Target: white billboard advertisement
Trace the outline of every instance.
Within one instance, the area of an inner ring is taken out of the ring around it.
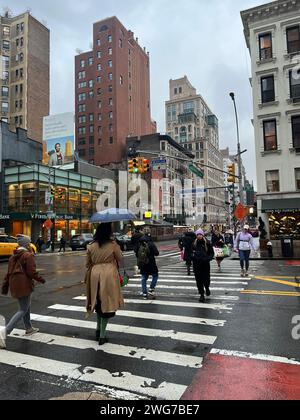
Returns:
[[[74,113],[64,113],[56,115],[44,117],[43,122],[43,163],[50,166],[61,166],[70,163],[74,161],[75,139],[75,134]]]

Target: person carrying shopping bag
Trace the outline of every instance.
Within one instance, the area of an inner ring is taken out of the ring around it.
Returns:
[[[212,236],[212,245],[214,249],[215,253],[216,260],[218,265],[218,271],[221,272],[221,264],[223,261],[225,257],[224,253],[225,247],[225,242],[224,238],[218,230],[217,229],[213,231]],[[226,249],[227,251],[227,246]]]
[[[245,225],[242,231],[237,236],[235,242],[235,246],[236,252],[240,253],[239,254],[241,270],[241,277],[248,277],[249,275],[249,271],[251,250],[256,251],[253,238],[250,232],[250,227],[249,225]]]
[[[121,289],[119,269],[118,268],[123,259],[123,255],[119,246],[116,242],[112,240],[112,223],[101,223],[98,227],[92,244],[88,246],[86,267],[87,267],[86,281],[87,296],[86,309],[89,314],[97,312],[97,323],[96,338],[101,346],[108,342],[106,335],[106,331],[109,320],[115,316],[117,311],[124,307],[124,301]]]
[[[40,331],[36,328],[33,328],[30,317],[31,303],[31,297],[35,286],[34,281],[45,285],[45,280],[37,273],[36,266],[35,257],[31,249],[31,239],[26,236],[20,236],[17,240],[19,246],[9,260],[8,271],[2,286],[2,294],[6,295],[10,292],[12,297],[18,300],[19,306],[19,311],[15,314],[4,328],[2,326],[0,333],[0,348],[5,349],[6,347],[6,336],[12,333],[17,324],[18,324],[22,319],[26,330],[25,335],[30,336]]]

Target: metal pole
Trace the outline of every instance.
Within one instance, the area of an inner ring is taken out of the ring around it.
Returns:
[[[242,177],[243,179],[242,172],[242,168],[241,149],[240,138],[239,125],[237,109],[235,99],[235,95],[234,93],[230,93],[230,97],[232,98],[234,106],[236,120],[237,136],[238,157],[238,161],[239,181],[239,188],[240,204],[244,204],[243,194]]]

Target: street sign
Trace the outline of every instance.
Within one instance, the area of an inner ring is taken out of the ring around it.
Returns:
[[[48,205],[52,204],[53,202],[53,196],[51,192],[50,191],[46,191],[45,196],[45,204]]]
[[[247,209],[240,203],[239,203],[234,213],[234,215],[236,218],[236,219],[241,221],[242,220],[247,216]]]
[[[178,194],[181,195],[189,195],[205,193],[207,192],[207,189],[203,188],[195,188],[193,189],[187,189],[180,191],[178,191]]]
[[[53,224],[49,218],[44,224],[44,227],[48,230],[50,230],[53,226]]]
[[[152,212],[145,212],[144,217],[146,219],[151,219],[152,217]]]
[[[203,179],[204,177],[204,172],[199,169],[193,165],[191,165],[193,164],[189,165],[189,170],[193,173],[199,177]]]
[[[56,213],[55,213],[51,211],[50,211],[46,213],[48,214],[47,215],[49,219],[55,219],[56,217]]]
[[[151,167],[153,171],[163,171],[167,170],[167,160],[165,159],[158,159],[156,160],[152,160],[151,163]]]

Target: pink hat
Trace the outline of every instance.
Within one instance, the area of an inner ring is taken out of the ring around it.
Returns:
[[[201,229],[197,230],[196,233],[197,237],[199,235],[205,236],[205,234],[203,230]]]

